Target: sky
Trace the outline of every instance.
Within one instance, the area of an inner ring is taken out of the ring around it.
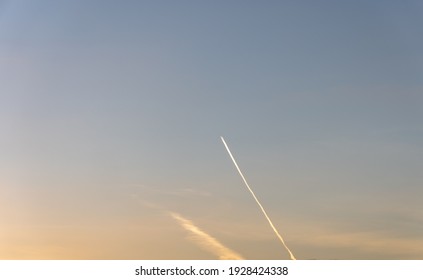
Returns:
[[[218,259],[230,256],[248,259],[290,259],[240,178],[220,139],[224,137],[249,183],[287,244],[297,259],[423,259],[423,4],[419,1],[104,1],[0,0],[0,259]]]

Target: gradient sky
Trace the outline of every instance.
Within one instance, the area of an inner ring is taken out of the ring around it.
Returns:
[[[170,213],[176,213],[246,259],[288,259],[288,255],[277,239],[239,177],[219,137],[224,136],[249,182],[297,259],[423,259],[423,6],[421,1],[31,1],[0,1],[0,259],[217,259],[217,255],[200,244]]]

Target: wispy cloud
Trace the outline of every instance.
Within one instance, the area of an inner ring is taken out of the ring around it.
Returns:
[[[171,217],[177,221],[183,228],[192,234],[192,239],[199,245],[204,249],[217,256],[222,260],[239,260],[244,258],[241,255],[228,248],[221,243],[216,239],[205,232],[199,228],[191,221],[174,212],[170,212]]]
[[[365,229],[358,227],[355,229],[342,227],[336,223],[328,223],[322,224],[316,221],[304,220],[300,222],[298,220],[291,223],[296,224],[295,229],[290,240],[294,243],[309,248],[308,257],[323,259],[421,259],[423,256],[423,239],[421,233],[423,228],[417,225],[413,226],[407,234],[401,231],[392,231],[392,229],[373,229],[369,227]]]

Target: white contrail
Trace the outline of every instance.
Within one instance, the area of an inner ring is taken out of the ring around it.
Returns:
[[[270,225],[273,230],[281,242],[288,252],[292,260],[296,260],[296,259],[291,251],[287,246],[284,241],[284,240],[275,227],[267,214],[265,210],[259,201],[247,182],[244,176],[236,162],[230,150],[223,137],[221,135],[221,139],[234,164],[245,184],[255,200],[259,206],[262,212],[266,218]]]
[[[170,214],[183,228],[192,233],[195,241],[202,247],[206,250],[218,256],[222,260],[242,260],[243,258],[242,256],[228,248],[222,244],[216,239],[203,231],[196,226],[189,220],[184,218],[180,215],[171,211]]]

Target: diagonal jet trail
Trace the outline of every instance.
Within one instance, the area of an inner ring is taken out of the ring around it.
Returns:
[[[223,137],[221,135],[221,139],[224,145],[234,164],[245,184],[255,200],[259,206],[262,212],[266,218],[271,227],[285,248],[288,252],[290,256],[291,260],[296,260],[296,259],[291,251],[287,246],[284,241],[284,240],[275,227],[272,222],[268,215],[251,188],[250,187],[239,167],[236,162],[230,150]]]

